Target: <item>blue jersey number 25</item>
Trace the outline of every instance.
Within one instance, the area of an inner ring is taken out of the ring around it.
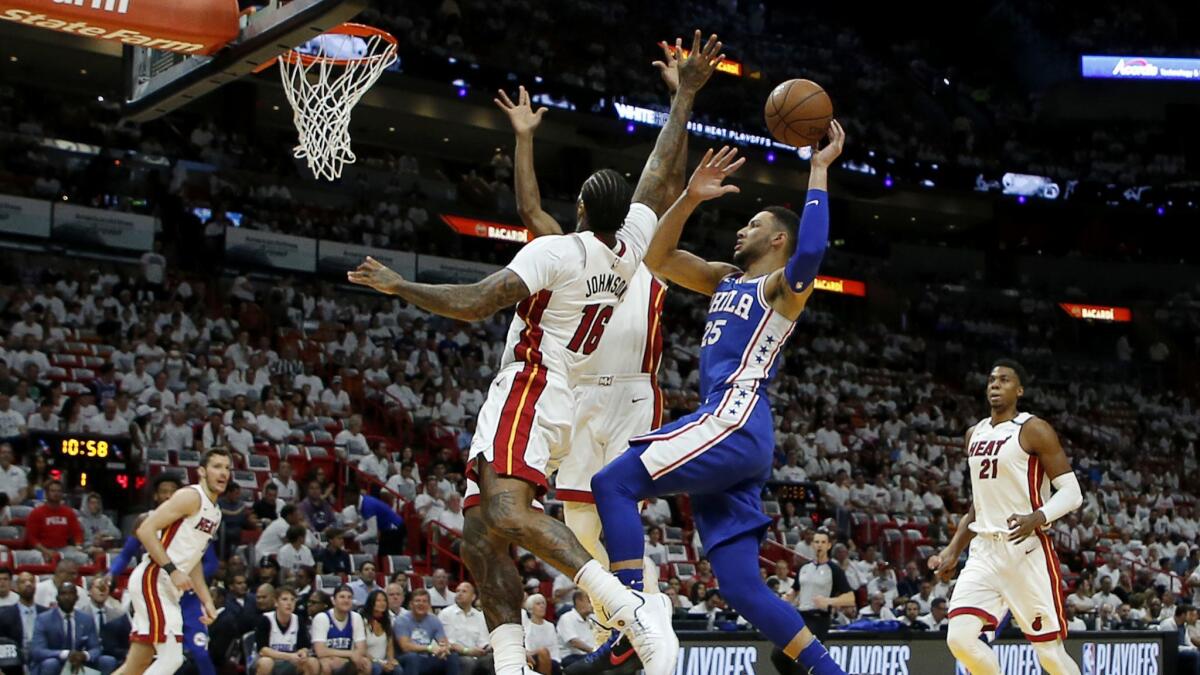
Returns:
[[[727,323],[727,319],[719,319],[707,322],[704,335],[701,344],[701,348],[716,344],[722,336],[722,327]]]

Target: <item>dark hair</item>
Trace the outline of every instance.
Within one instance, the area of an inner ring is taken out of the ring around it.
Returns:
[[[285,536],[287,542],[291,543],[297,540],[303,541],[307,531],[305,527],[297,525],[298,526],[292,526],[287,529]]]
[[[344,591],[353,594],[353,589],[349,585],[345,584],[339,584],[334,590],[330,597],[330,599],[334,598],[340,593]]]
[[[814,535],[822,535],[826,536],[831,543],[835,541],[835,537],[829,529],[825,527],[819,527],[814,531]]]
[[[275,596],[277,600],[284,594],[288,594],[295,598],[298,596],[295,590],[289,586],[282,586],[277,588],[275,592]]]
[[[583,184],[580,191],[580,197],[585,209],[587,222],[590,230],[599,233],[615,233],[622,225],[629,211],[633,193],[633,189],[620,173],[612,169],[602,169],[592,174]]]
[[[202,457],[200,464],[200,467],[207,468],[212,458],[216,456],[222,456],[232,461],[231,455],[229,451],[221,448],[213,448],[206,451]]]
[[[377,570],[378,568],[374,560],[369,559],[364,561],[359,565],[358,569],[360,572],[364,569],[366,565],[370,565]]]
[[[385,608],[382,618],[378,619],[384,631],[385,635],[391,635],[391,621],[389,615],[389,610],[386,604],[386,593],[382,590],[374,590],[369,593],[365,603],[361,610],[361,614],[365,623],[369,625],[373,621],[377,619],[373,616],[376,599],[382,595],[385,599]]]
[[[946,604],[946,599],[942,597],[937,597],[932,600],[930,604],[931,608],[934,607],[938,607],[942,606]]]
[[[772,215],[780,229],[786,233],[788,240],[788,248],[794,247],[795,238],[799,228],[800,219],[797,213],[792,210],[782,206],[768,206],[762,210]]]
[[[12,570],[6,567],[0,567],[0,575],[4,575],[7,574],[11,579],[13,572],[12,574]]]
[[[290,504],[285,504],[279,513],[280,517],[285,519],[291,516],[297,509],[296,505]]]
[[[61,488],[64,488],[62,481],[57,479],[51,479],[45,483],[45,487],[48,489],[50,486],[57,485]]]
[[[420,596],[423,596],[427,598],[431,598],[429,591],[423,588],[419,588],[411,591],[408,595],[410,602],[414,599]]]
[[[991,369],[1002,367],[1008,368],[1014,371],[1017,376],[1019,385],[1024,386],[1029,382],[1028,374],[1024,367],[1018,362],[1012,359],[1003,358],[995,361],[992,365]]]

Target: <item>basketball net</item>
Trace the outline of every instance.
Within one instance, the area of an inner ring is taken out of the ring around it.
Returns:
[[[315,177],[333,181],[341,176],[344,166],[355,162],[349,129],[352,110],[364,94],[397,58],[397,45],[394,37],[380,30],[357,24],[344,25],[280,56],[279,61],[282,85],[293,110],[299,141],[292,154],[298,159],[304,159]]]

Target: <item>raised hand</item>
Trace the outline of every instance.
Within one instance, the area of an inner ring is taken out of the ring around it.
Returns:
[[[384,293],[390,293],[403,279],[400,275],[377,261],[372,257],[368,256],[356,269],[347,273],[348,280],[352,283],[369,287]]]
[[[674,48],[664,41],[658,42],[664,53],[663,61],[653,61],[652,65],[659,70],[660,74],[672,97],[679,88],[679,78],[678,65],[681,52],[681,40],[677,39]]]
[[[701,202],[717,198],[726,194],[741,192],[736,185],[724,185],[723,181],[739,169],[745,163],[745,158],[737,158],[737,149],[726,146],[716,153],[711,148],[707,150],[699,165],[692,174],[686,189],[689,197]]]
[[[514,131],[517,135],[532,134],[540,124],[547,108],[541,107],[535,112],[532,108],[529,94],[524,87],[520,85],[518,93],[518,103],[513,103],[504,90],[498,90],[498,97],[493,100],[508,116]]]
[[[837,120],[831,120],[828,132],[828,145],[814,152],[810,161],[812,168],[829,168],[842,152],[846,136],[843,128]]]
[[[679,56],[678,63],[679,90],[693,95],[700,90],[711,76],[725,56],[721,51],[723,45],[717,38],[715,34],[710,35],[706,43],[701,47],[701,31],[697,29],[694,33],[692,47],[687,56],[681,56],[682,39],[677,38],[675,48],[676,52]]]

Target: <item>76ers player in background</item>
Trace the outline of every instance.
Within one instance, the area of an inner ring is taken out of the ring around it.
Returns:
[[[221,511],[215,500],[223,494],[230,478],[231,459],[227,450],[214,449],[205,453],[198,470],[200,483],[182,488],[154,510],[137,528],[136,535],[146,550],[146,556],[130,576],[127,592],[132,594],[133,631],[129,657],[121,670],[126,675],[173,675],[183,663],[183,625],[180,603],[183,593],[192,589],[200,599],[204,613],[200,621],[207,626],[215,619],[217,612],[207,586],[200,561],[221,523]],[[156,653],[155,661],[143,671],[136,664],[146,664],[149,648]]]
[[[954,656],[974,675],[1001,675],[999,659],[989,646],[978,639],[982,630],[994,629],[1007,608],[1034,647],[1042,667],[1052,675],[1079,675],[1080,669],[1066,651],[1063,641],[1067,634],[1058,557],[1046,531],[1050,523],[1077,509],[1083,503],[1081,489],[1053,428],[1043,420],[1016,409],[1028,378],[1021,364],[1010,360],[996,361],[988,377],[987,398],[992,414],[967,431],[966,440],[973,502],[948,546],[928,562],[942,580],[952,579],[961,552],[970,544],[970,555],[951,595],[947,642]]]
[[[762,511],[761,492],[772,471],[775,431],[767,391],[779,364],[783,348],[807,302],[829,238],[827,170],[840,153],[846,136],[837,121],[831,123],[829,145],[813,154],[803,219],[786,208],[772,207],[757,214],[738,232],[733,265],[706,261],[677,248],[682,226],[701,201],[695,187],[735,171],[744,160],[733,161],[736,151],[725,148],[715,155],[707,152],[684,192],[666,214],[644,260],[651,271],[675,284],[712,297],[700,352],[701,407],[695,412],[644,436],[632,439],[630,448],[593,478],[592,489],[602,521],[612,570],[634,589],[642,584],[643,533],[637,503],[647,497],[685,493],[691,495],[696,525],[725,599],[806,671],[816,675],[843,674],[794,608],[769,589],[758,573],[759,543],[771,521]]]

